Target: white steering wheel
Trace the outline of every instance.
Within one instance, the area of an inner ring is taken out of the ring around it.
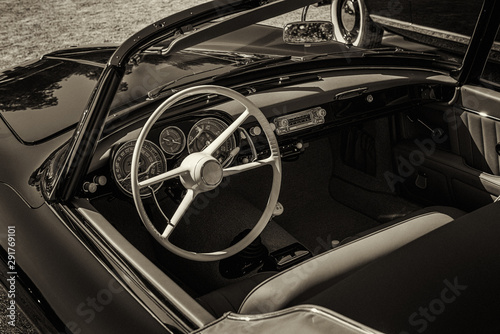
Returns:
[[[149,118],[139,134],[133,154],[131,170],[131,183],[134,202],[143,223],[151,235],[163,246],[170,251],[184,258],[197,261],[217,261],[231,256],[241,251],[259,236],[269,221],[276,206],[281,184],[281,161],[278,142],[267,119],[255,104],[237,92],[228,88],[218,86],[206,85],[189,88],[175,94],[162,103]],[[272,166],[273,172],[272,186],[266,208],[259,220],[248,234],[241,240],[235,244],[220,251],[205,253],[199,253],[186,250],[176,246],[169,241],[169,237],[188,209],[198,195],[214,189],[219,186],[224,177],[243,172],[266,165]],[[139,182],[139,159],[141,150],[148,134],[155,123],[167,109],[179,101],[188,97],[200,94],[214,94],[224,96],[240,103],[246,109],[241,115],[207,147],[200,152],[191,153],[184,159],[179,167],[148,179]],[[212,155],[240,127],[249,116],[254,116],[263,130],[269,144],[271,154],[268,158],[226,168]],[[158,231],[150,219],[144,208],[140,194],[140,190],[153,185],[179,176],[182,185],[186,188],[186,193],[180,204],[168,223],[164,231]]]

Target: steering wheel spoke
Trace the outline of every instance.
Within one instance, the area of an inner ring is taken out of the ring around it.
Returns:
[[[244,172],[249,171],[253,169],[268,165],[273,165],[276,161],[276,157],[272,156],[265,159],[247,163],[245,164],[240,165],[227,168],[226,167],[223,171],[223,176],[226,177]]]
[[[248,109],[245,109],[245,111],[225,130],[207,147],[202,152],[212,155],[223,143],[227,141],[234,132],[242,125],[245,120],[249,117],[250,113]]]
[[[179,206],[170,220],[162,235],[163,238],[168,238],[171,234],[177,225],[189,208],[195,199],[197,195],[196,191],[192,189],[188,189],[184,197]]]
[[[141,189],[147,187],[151,186],[158,183],[183,175],[189,172],[189,169],[184,166],[181,165],[181,166],[172,170],[142,181],[138,183],[138,184]]]

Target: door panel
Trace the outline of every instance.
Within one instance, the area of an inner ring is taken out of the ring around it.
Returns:
[[[500,156],[497,154],[496,147],[500,141],[500,121],[491,119],[473,112],[460,110],[456,112],[457,124],[456,128],[456,133],[458,145],[458,149],[457,153],[463,157],[468,165],[484,172],[495,175],[500,175]]]
[[[395,158],[398,163],[399,179],[393,178],[401,182],[400,190],[406,195],[429,205],[442,205],[455,206],[467,211],[471,211],[490,203],[500,194],[500,176],[491,175],[469,166],[461,156],[451,152],[437,149],[417,163],[411,164],[412,161],[417,162],[415,153],[422,152],[421,148],[413,142],[401,142],[394,149]]]
[[[500,175],[500,93],[482,87],[468,86],[463,86],[461,92],[461,100],[459,105],[454,108],[454,122],[450,127],[450,135],[454,142],[453,151],[463,157],[468,165],[483,172],[494,175]]]
[[[395,183],[400,183],[402,192],[430,204],[453,205],[466,210],[473,210],[492,202],[500,193],[500,93],[482,87],[464,86],[461,91],[461,97],[454,106],[438,105],[428,108],[422,108],[411,115],[402,115],[397,125],[399,135],[398,142],[394,149],[395,159],[399,175],[390,179]],[[434,138],[429,129],[443,128],[442,135]]]

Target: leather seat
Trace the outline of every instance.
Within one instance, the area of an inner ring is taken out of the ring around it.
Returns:
[[[381,332],[390,333],[499,333],[500,293],[500,201],[481,208],[457,219],[376,260],[357,270],[336,283],[310,294],[302,303],[329,309]]]
[[[461,210],[447,207],[430,207],[415,212],[402,219],[381,225],[376,228],[353,237],[351,241],[329,251],[301,263],[294,267],[274,275],[269,278],[263,275],[220,289],[198,299],[200,303],[210,310],[215,316],[219,316],[228,311],[237,311],[242,314],[257,314],[275,311],[294,305],[301,304],[319,292],[335,284],[351,273],[376,260],[400,248],[418,238],[450,222],[464,214]],[[241,305],[238,310],[235,305]],[[244,295],[245,290],[250,293]]]

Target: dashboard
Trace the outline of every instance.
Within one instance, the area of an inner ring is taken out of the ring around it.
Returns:
[[[336,76],[323,76],[312,82],[249,95],[248,98],[259,107],[267,118],[277,137],[282,158],[294,157],[304,151],[307,146],[307,141],[317,137],[328,135],[333,128],[377,117],[411,108],[426,101],[448,100],[454,88],[437,76],[434,84],[430,84],[424,73],[417,72],[413,75],[413,82],[409,82],[407,73],[394,81],[395,76],[382,77],[378,74],[354,76],[350,74],[348,86]],[[178,114],[174,116],[166,115],[154,125],[147,137],[140,156],[139,176],[140,180],[147,179],[178,167],[185,157],[192,153],[202,151],[237,118],[240,112],[233,101],[215,105],[217,109],[202,109]],[[120,194],[131,198],[130,174],[132,155],[136,139],[142,126],[144,120],[132,123],[104,138],[98,148],[81,194],[87,198],[107,193]],[[213,154],[223,167],[243,164],[268,157],[270,153],[266,137],[255,120],[249,119]],[[164,184],[157,184],[152,187],[142,189],[141,196],[148,197],[159,190]],[[181,184],[167,187],[176,198],[183,189]]]

